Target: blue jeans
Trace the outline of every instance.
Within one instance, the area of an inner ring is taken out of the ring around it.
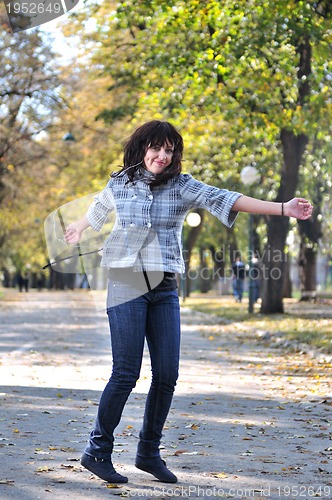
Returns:
[[[124,406],[139,377],[142,361],[145,337],[147,341],[151,360],[152,380],[146,403],[143,424],[140,434],[140,440],[138,446],[138,455],[145,457],[158,457],[163,427],[169,411],[178,375],[180,343],[180,314],[178,294],[177,290],[165,291],[151,291],[132,300],[107,309],[110,325],[113,365],[112,375],[102,394],[94,429],[91,433],[89,443],[85,450],[86,453],[97,458],[110,458],[113,450],[114,436],[114,431],[120,421]]]
[[[243,301],[242,300],[244,285],[244,279],[234,278],[233,289],[234,287],[234,294],[235,298],[239,301]]]

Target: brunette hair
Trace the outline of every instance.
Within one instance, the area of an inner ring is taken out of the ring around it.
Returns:
[[[165,183],[171,178],[177,175],[181,172],[181,163],[183,151],[183,138],[171,123],[165,121],[153,120],[144,124],[135,130],[129,139],[124,145],[123,168],[119,171],[111,176],[116,176],[126,172],[131,182],[134,179],[136,170],[144,168],[143,162],[147,147],[162,146],[166,143],[174,149],[172,161],[161,174],[156,175],[156,179],[154,185]]]

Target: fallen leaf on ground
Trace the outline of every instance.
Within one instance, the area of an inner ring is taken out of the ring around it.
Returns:
[[[55,470],[47,466],[42,466],[40,467],[36,470],[37,473],[46,472],[50,472]]]
[[[188,451],[183,449],[181,450],[182,449],[175,451],[174,455],[177,456],[178,456],[184,453],[188,453],[186,452]]]
[[[228,474],[224,472],[218,472],[220,473],[215,472],[217,473],[212,473],[213,476],[220,479],[225,479],[229,477],[229,475]]]
[[[197,424],[190,424],[188,425],[184,428],[189,428],[193,430],[197,430],[201,427]]]

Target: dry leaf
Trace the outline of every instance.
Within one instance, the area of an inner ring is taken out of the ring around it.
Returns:
[[[184,428],[189,428],[193,430],[197,430],[201,427],[197,424],[190,424],[188,425]]]
[[[35,471],[39,473],[44,472],[50,472],[55,470],[47,466],[43,466],[41,467],[40,467]]]
[[[230,476],[226,473],[224,472],[220,472],[218,473],[212,473],[213,476],[220,479],[225,479],[229,477]]]

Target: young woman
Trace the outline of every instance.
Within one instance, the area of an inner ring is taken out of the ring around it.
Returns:
[[[112,175],[105,189],[97,196],[84,217],[78,221],[69,225],[66,231],[66,242],[72,244],[79,242],[83,231],[89,226],[99,231],[111,210],[117,211],[115,225],[104,246],[101,265],[109,268],[108,299],[107,311],[110,327],[113,363],[112,375],[102,394],[94,428],[81,460],[83,466],[106,481],[114,483],[128,482],[128,479],[115,471],[111,458],[114,440],[114,431],[120,421],[124,406],[139,377],[145,338],[148,345],[151,360],[152,380],[146,402],[145,411],[135,462],[136,467],[151,474],[163,482],[174,483],[178,480],[161,459],[159,449],[163,427],[169,411],[178,375],[180,340],[180,316],[176,274],[185,271],[181,247],[181,232],[186,215],[191,209],[204,208],[217,217],[224,224],[231,228],[239,211],[259,214],[282,215],[308,220],[312,212],[312,205],[306,199],[296,198],[284,203],[268,202],[244,196],[239,193],[211,186],[194,179],[190,174],[181,174],[181,162],[183,150],[183,138],[170,123],[155,120],[146,123],[136,130],[125,145],[123,169]]]

